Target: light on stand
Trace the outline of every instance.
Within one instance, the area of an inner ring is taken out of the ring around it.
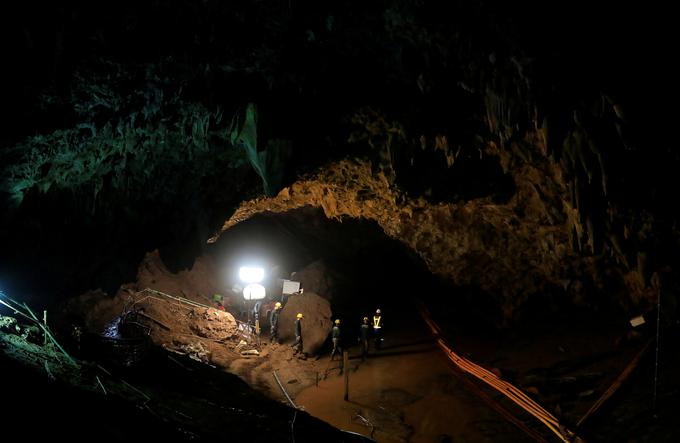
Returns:
[[[264,299],[266,294],[264,286],[256,283],[253,283],[246,286],[243,290],[243,295],[244,299],[248,301],[253,300],[259,300]]]
[[[257,267],[239,267],[239,277],[243,282],[248,283],[243,290],[243,295],[244,299],[247,303],[253,300],[261,300],[265,298],[266,294],[265,287],[259,283],[264,279],[264,269]],[[255,314],[255,332],[259,345],[259,335],[260,331],[259,322],[259,316],[257,312]],[[248,306],[248,323],[250,326],[250,306]]]
[[[246,286],[243,290],[243,296],[246,301],[257,300],[261,300],[265,298],[265,287],[257,283],[253,283]],[[259,337],[260,331],[259,316],[258,312],[255,312],[255,332],[259,345]],[[248,324],[250,324],[250,312],[251,310],[249,305],[248,314]],[[260,305],[256,302],[256,306]]]
[[[257,283],[261,282],[264,278],[264,269],[257,267],[239,267],[239,278],[243,281],[247,283]]]

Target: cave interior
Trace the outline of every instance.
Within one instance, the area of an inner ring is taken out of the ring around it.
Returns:
[[[439,2],[388,0],[365,3],[262,0],[237,4],[216,1],[126,2],[53,2],[45,7],[31,1],[3,9],[4,80],[0,84],[5,112],[0,138],[2,214],[0,221],[0,296],[49,314],[55,338],[84,361],[108,357],[82,351],[69,334],[73,317],[93,318],[120,302],[126,290],[154,289],[207,304],[218,291],[231,301],[225,310],[244,321],[235,274],[242,262],[257,262],[266,269],[268,291],[278,295],[280,279],[300,280],[304,289],[319,297],[347,327],[342,340],[355,352],[361,318],[382,309],[394,344],[409,334],[436,348],[421,314],[423,306],[453,350],[521,388],[574,432],[560,441],[678,441],[680,428],[672,412],[680,391],[672,376],[680,366],[674,350],[679,328],[680,213],[675,202],[680,158],[672,132],[676,119],[668,106],[677,91],[669,10],[651,5],[479,1]],[[131,438],[216,441],[224,431],[256,441],[282,441],[298,410],[271,400],[266,382],[242,375],[252,369],[184,358],[168,364],[165,342],[155,336],[146,363],[115,373],[158,397],[146,410],[122,394],[104,396],[55,379],[46,361],[29,372],[10,339],[1,341],[3,381],[19,380],[9,416],[23,434],[35,413],[46,420],[40,435],[62,434],[85,440],[98,433],[115,442]],[[380,441],[553,441],[556,435],[525,418],[506,435],[502,413],[466,432],[459,423],[435,439],[411,422],[406,403],[398,405],[401,429],[382,416],[370,433]],[[305,412],[300,415],[297,441],[354,441],[324,422]],[[39,319],[7,320],[18,312],[3,304],[0,332],[11,335]],[[332,346],[326,322],[313,355],[328,355]],[[172,411],[174,406],[196,410],[192,420]],[[298,394],[313,381],[300,379]],[[262,428],[255,437],[248,427]]]

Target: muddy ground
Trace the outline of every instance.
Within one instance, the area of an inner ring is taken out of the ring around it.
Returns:
[[[157,254],[150,254],[142,265],[137,283],[123,286],[113,298],[103,293],[87,293],[67,303],[62,317],[81,322],[87,331],[113,335],[121,333],[114,327],[125,312],[134,313],[127,319],[141,326],[155,345],[178,357],[189,358],[237,376],[267,397],[284,403],[288,401],[276,377],[296,406],[336,427],[369,436],[380,442],[509,442],[532,441],[538,434],[548,442],[557,439],[540,423],[498,393],[452,367],[438,347],[413,306],[383,311],[387,326],[382,350],[372,350],[367,361],[362,361],[356,341],[359,320],[346,319],[342,326],[346,349],[350,358],[348,368],[341,374],[340,360],[330,361],[328,339],[332,314],[324,299],[315,295],[293,296],[287,300],[281,319],[289,323],[279,343],[270,343],[265,316],[259,337],[247,326],[234,296],[226,295],[223,308],[212,304],[212,294],[218,292],[209,261],[199,260],[191,271],[176,275],[166,270]],[[534,323],[524,330],[496,333],[465,328],[462,311],[460,325],[444,331],[447,341],[454,350],[519,387],[569,428],[587,441],[667,441],[677,431],[641,421],[627,430],[607,418],[616,417],[615,409],[604,410],[579,428],[575,425],[615,380],[648,340],[650,328],[633,331],[627,324],[605,323],[595,316]],[[298,310],[316,311],[304,319],[303,334],[315,343],[301,356],[293,353],[292,320]],[[649,390],[637,391],[637,406],[618,413],[627,420],[644,415],[649,408]],[[479,396],[480,390],[515,416],[534,433],[534,437],[508,421]],[[661,385],[667,402],[678,388],[666,377]],[[650,355],[641,361],[640,377],[649,378]],[[615,405],[627,404],[624,389],[610,401]],[[344,401],[345,372],[349,379],[349,399]],[[652,428],[655,440],[644,436]]]

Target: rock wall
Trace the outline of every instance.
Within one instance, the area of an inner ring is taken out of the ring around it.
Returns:
[[[490,143],[483,154],[499,156],[504,165],[512,170],[517,190],[507,203],[495,203],[488,197],[463,202],[431,204],[422,198],[411,199],[393,186],[382,172],[375,172],[368,161],[341,161],[321,169],[316,175],[304,178],[284,189],[275,198],[260,198],[245,202],[225,223],[220,233],[260,212],[281,213],[308,206],[321,208],[327,218],[341,221],[350,218],[375,220],[387,235],[404,243],[421,257],[432,272],[462,286],[469,285],[478,287],[495,298],[506,320],[511,319],[516,309],[535,296],[565,297],[573,304],[595,305],[602,292],[622,299],[624,306],[629,307],[642,297],[649,296],[649,290],[624,267],[583,252],[577,238],[584,227],[574,209],[564,197],[570,195],[559,165],[547,156],[531,161],[517,162],[519,156],[506,153],[526,149],[518,144],[505,151]],[[208,241],[215,242],[219,233]],[[527,140],[524,145],[537,141]]]

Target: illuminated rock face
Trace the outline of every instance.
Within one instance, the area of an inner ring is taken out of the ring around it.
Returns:
[[[476,287],[493,297],[502,313],[501,323],[507,322],[526,301],[535,297],[558,298],[577,305],[591,306],[599,291],[619,290],[609,295],[622,298],[625,307],[650,294],[637,273],[611,263],[604,271],[602,262],[589,253],[578,241],[586,227],[579,222],[577,213],[568,200],[568,187],[563,181],[560,166],[547,156],[532,164],[520,163],[491,144],[484,155],[498,155],[505,167],[513,160],[513,176],[516,188],[514,195],[505,203],[494,203],[490,197],[454,203],[430,203],[422,198],[410,199],[390,183],[382,172],[375,173],[368,162],[341,161],[323,168],[313,177],[297,181],[272,198],[263,198],[244,202],[222,228],[221,233],[260,212],[283,213],[306,207],[319,207],[327,218],[340,221],[350,218],[375,221],[389,237],[401,241],[420,256],[432,272],[447,279],[456,285]],[[214,242],[219,234],[209,241]]]

